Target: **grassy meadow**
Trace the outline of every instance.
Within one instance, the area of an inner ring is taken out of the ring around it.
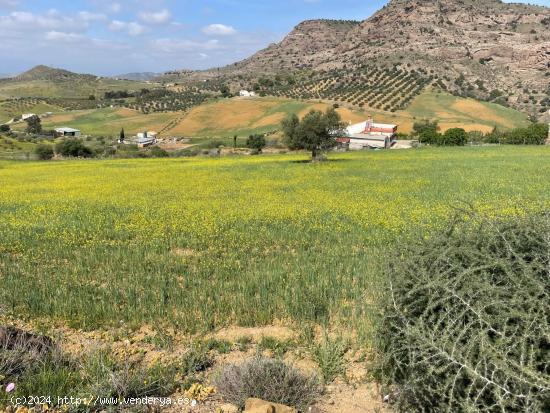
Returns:
[[[0,161],[0,304],[17,318],[45,319],[68,323],[72,327],[91,329],[127,324],[177,327],[182,332],[203,332],[229,325],[260,326],[278,321],[292,325],[316,323],[356,334],[360,341],[369,341],[380,277],[377,268],[381,254],[392,251],[397,238],[437,228],[460,202],[469,202],[481,210],[505,214],[514,213],[517,207],[527,208],[550,204],[550,147],[467,147],[400,151],[331,154],[329,163],[308,164],[306,154],[246,157],[173,159],[64,161],[45,163]]]
[[[270,132],[279,129],[281,121],[289,114],[295,113],[302,116],[312,109],[325,110],[332,104],[326,102],[314,101],[302,101],[270,97],[249,99],[238,98],[214,100],[193,108],[188,112],[159,112],[148,114],[125,108],[111,108],[58,112],[51,117],[43,119],[43,128],[48,129],[63,126],[78,128],[88,135],[117,136],[123,126],[128,134],[134,134],[145,129],[154,130],[165,136],[212,137],[218,138]],[[517,111],[494,104],[456,97],[445,93],[427,91],[415,99],[406,110],[393,113],[367,109],[362,110],[343,106],[337,110],[345,122],[355,123],[365,120],[370,114],[376,121],[399,124],[399,132],[410,133],[415,122],[422,119],[437,119],[440,123],[442,131],[455,127],[461,127],[468,131],[477,130],[489,133],[495,125],[504,130],[528,125],[527,116]],[[25,123],[14,125],[14,129],[24,129]]]

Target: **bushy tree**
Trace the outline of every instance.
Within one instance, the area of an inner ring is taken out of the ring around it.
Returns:
[[[511,131],[505,134],[505,143],[512,144],[523,144],[540,145],[544,144],[548,136],[548,124],[537,123],[533,124],[526,128],[518,128]]]
[[[438,144],[440,137],[439,132],[440,128],[437,121],[424,120],[419,122],[415,122],[413,125],[413,136],[423,143],[428,144]]]
[[[165,150],[157,146],[155,146],[151,148],[150,153],[151,156],[154,157],[158,158],[169,157],[169,153]]]
[[[5,124],[1,124],[3,125],[0,125],[0,132],[10,132],[11,129],[9,125]]]
[[[311,151],[313,160],[317,160],[323,151],[329,150],[335,147],[336,143],[336,137],[343,134],[344,125],[341,120],[340,116],[334,108],[329,108],[325,113],[314,110],[311,111],[300,121],[296,115],[291,115],[284,120],[282,124],[282,129],[285,137],[285,141],[289,148],[294,150],[301,149]]]
[[[41,119],[37,116],[35,115],[25,120],[27,124],[26,132],[29,133],[36,134],[40,134],[42,131]]]
[[[35,149],[35,155],[36,153],[38,159],[41,160],[49,160],[53,158],[54,154],[54,153],[53,149],[51,145],[39,144]]]
[[[256,150],[259,152],[263,151],[262,150],[266,145],[266,140],[264,136],[262,135],[256,134],[254,135],[250,135],[247,140],[246,145],[248,148]]]
[[[463,146],[467,143],[468,139],[468,135],[464,129],[460,128],[450,128],[442,135],[438,144],[442,146]]]
[[[93,150],[86,146],[79,140],[64,140],[56,145],[56,153],[66,157],[78,157],[89,158],[94,156]]]

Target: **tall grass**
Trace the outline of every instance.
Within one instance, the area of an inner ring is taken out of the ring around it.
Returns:
[[[125,323],[136,326],[144,323],[176,325],[186,332],[206,331],[231,324],[264,325],[280,319],[354,330],[361,340],[368,340],[372,325],[370,316],[380,280],[375,261],[380,250],[392,248],[395,238],[421,226],[428,230],[438,226],[457,200],[471,201],[481,210],[495,210],[500,214],[514,214],[517,203],[527,206],[550,201],[550,151],[546,148],[465,148],[377,153],[332,154],[333,161],[317,165],[298,162],[306,157],[294,155],[228,159],[82,161],[47,163],[20,163],[0,162],[0,301],[12,314],[65,320],[75,327],[94,328]]]

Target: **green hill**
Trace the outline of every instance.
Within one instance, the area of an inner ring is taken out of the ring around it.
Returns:
[[[105,91],[116,91],[123,90],[136,91],[143,88],[152,87],[150,83],[107,78],[86,74],[79,74],[60,69],[51,68],[46,66],[38,66],[16,77],[5,79],[0,79],[0,96],[5,98],[14,97],[86,98],[92,95],[99,97],[104,95]]]

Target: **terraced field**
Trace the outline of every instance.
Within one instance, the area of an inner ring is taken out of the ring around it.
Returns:
[[[267,90],[268,93],[278,96],[295,99],[321,99],[339,102],[361,107],[369,107],[375,109],[393,112],[406,109],[410,102],[432,83],[433,78],[418,72],[395,69],[391,70],[383,70],[379,68],[366,66],[355,72],[351,73],[344,70],[336,71],[331,71],[323,75],[316,76],[310,81],[302,82],[298,85],[294,85]]]

